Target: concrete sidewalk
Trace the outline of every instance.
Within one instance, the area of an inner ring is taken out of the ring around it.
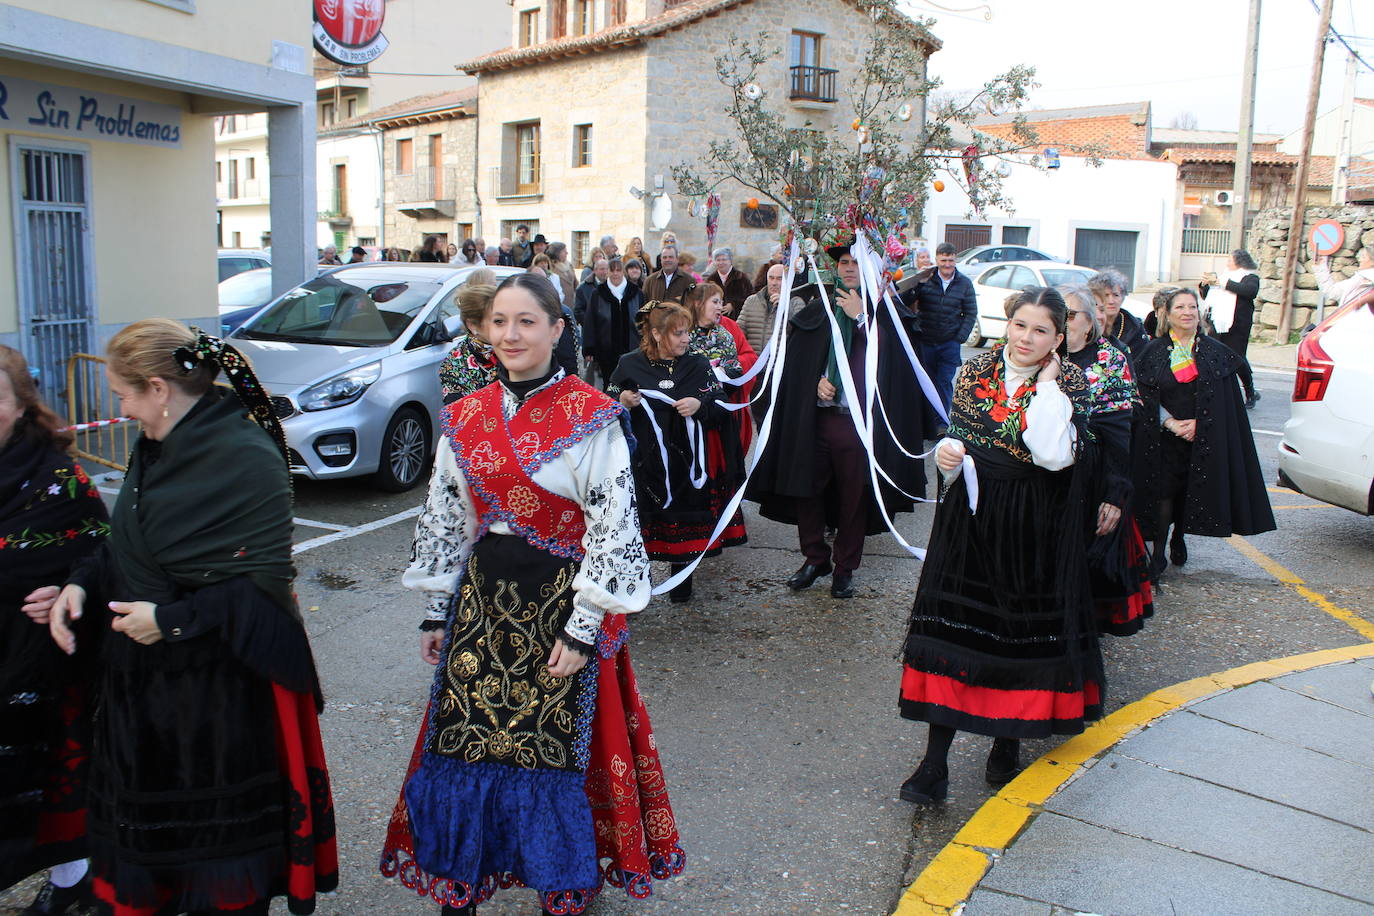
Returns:
[[[1126,708],[1043,758],[984,806],[909,889],[896,914],[956,913],[965,916],[1058,916],[1077,913],[1153,916],[1288,916],[1293,913],[1374,915],[1374,644],[1251,665],[1169,688]]]

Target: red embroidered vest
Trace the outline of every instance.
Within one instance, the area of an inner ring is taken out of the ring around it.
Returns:
[[[561,557],[582,559],[585,522],[580,504],[540,487],[533,479],[536,472],[560,453],[617,420],[621,412],[619,404],[574,376],[568,376],[530,396],[507,422],[502,409],[503,388],[499,381],[444,407],[441,424],[467,481],[479,515],[482,534],[498,519],[535,546]]]

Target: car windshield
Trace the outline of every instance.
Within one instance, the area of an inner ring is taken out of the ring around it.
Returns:
[[[220,313],[253,306],[265,305],[271,298],[271,268],[264,268],[241,273],[222,281],[218,287]]]
[[[1063,268],[1041,268],[1040,270],[1046,286],[1071,285],[1085,285],[1093,275],[1092,271]]]
[[[366,276],[341,272],[314,279],[293,290],[240,330],[240,335],[252,339],[364,347],[385,346],[395,341],[440,288],[441,283],[420,279],[396,280],[368,285],[355,285],[346,280],[352,275],[361,283],[382,278],[371,272]]]

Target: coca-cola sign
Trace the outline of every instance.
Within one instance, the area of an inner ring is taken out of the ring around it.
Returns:
[[[321,54],[334,62],[344,65],[358,65],[370,63],[386,50],[389,43],[381,31],[385,12],[385,0],[314,0],[314,44]]]

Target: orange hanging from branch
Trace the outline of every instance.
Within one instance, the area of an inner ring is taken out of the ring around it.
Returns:
[[[902,268],[894,269],[891,275],[893,282],[897,282],[902,279],[904,274]]]
[[[936,180],[933,184],[933,187],[936,192],[942,192],[945,187],[944,182],[940,180]]]
[[[758,198],[752,197],[746,201],[746,207],[751,210],[757,210],[760,205]]]

